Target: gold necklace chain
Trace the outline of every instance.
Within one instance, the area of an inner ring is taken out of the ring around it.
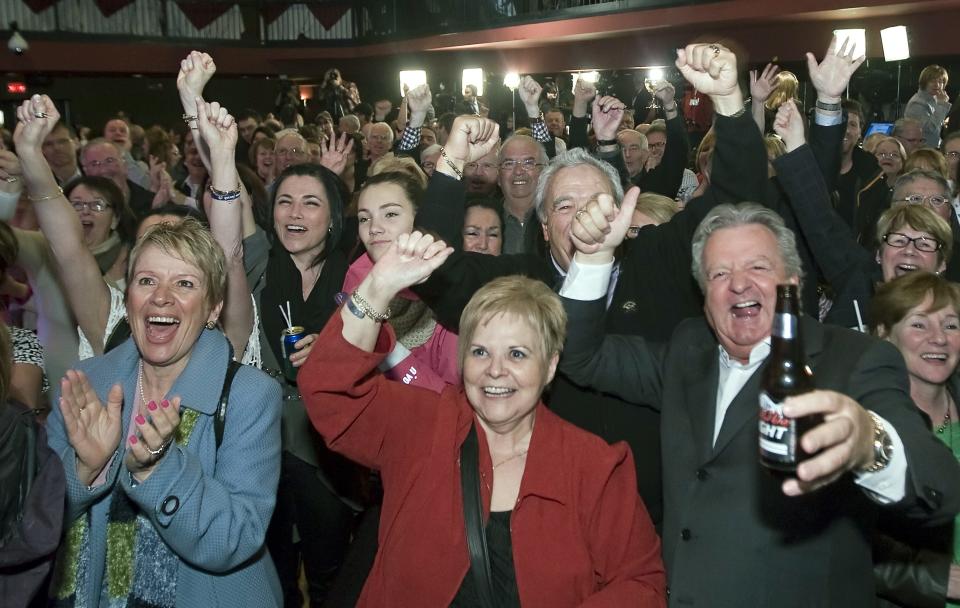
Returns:
[[[942,423],[936,428],[937,433],[943,434],[949,426],[951,421],[950,411],[951,405],[951,399],[949,393],[946,393],[946,407],[945,412]]]
[[[497,464],[493,465],[492,468],[494,470],[498,467],[506,463],[516,459],[523,456],[527,454],[529,448],[526,449],[511,456]]]

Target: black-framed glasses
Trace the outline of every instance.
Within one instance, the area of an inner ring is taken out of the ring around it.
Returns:
[[[911,243],[918,251],[930,253],[935,252],[941,249],[942,245],[938,240],[931,237],[923,236],[912,238],[902,233],[893,232],[883,235],[882,239],[888,245],[895,248],[904,248]]]
[[[544,163],[538,163],[536,159],[529,158],[521,161],[510,159],[505,160],[500,163],[500,169],[507,171],[512,171],[517,165],[527,171],[531,171],[539,167],[543,167]]]
[[[948,198],[942,195],[930,195],[926,196],[917,194],[913,194],[900,199],[896,199],[892,202],[900,202],[909,204],[918,205],[928,202],[934,207],[940,207],[950,202]]]

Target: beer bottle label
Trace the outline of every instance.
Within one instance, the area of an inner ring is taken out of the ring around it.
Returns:
[[[797,316],[787,313],[777,313],[775,315],[771,335],[782,339],[791,340],[797,338]]]
[[[796,426],[794,422],[783,414],[782,403],[775,401],[765,392],[761,392],[759,398],[760,409],[759,416],[759,446],[762,459],[768,462],[786,465],[792,465],[797,462],[796,445]]]

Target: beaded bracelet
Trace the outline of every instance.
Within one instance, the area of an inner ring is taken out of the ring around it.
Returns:
[[[216,190],[212,185],[207,186],[213,200],[224,202],[231,202],[240,199],[241,194],[239,183],[235,190],[227,191]]]
[[[63,190],[61,187],[57,187],[57,192],[54,194],[45,196],[37,197],[32,196],[28,194],[28,199],[32,202],[39,202],[54,199],[58,197],[63,195]]]
[[[446,154],[445,150],[442,146],[439,152],[451,170],[457,175],[458,179],[463,179],[463,174],[462,170],[457,167]]]
[[[377,311],[359,295],[357,290],[354,290],[351,294],[350,298],[352,302],[363,314],[376,322],[384,323],[390,318],[392,312],[389,306],[388,306],[386,311],[382,313]]]

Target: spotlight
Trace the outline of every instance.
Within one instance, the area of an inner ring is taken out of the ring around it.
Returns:
[[[427,80],[426,72],[423,70],[407,70],[399,72],[399,77],[401,97],[404,97],[407,89],[412,89],[419,85],[426,84]]]
[[[866,56],[865,29],[838,29],[833,32],[837,39],[837,50],[841,48],[845,40],[849,40],[854,47],[855,51],[853,54],[854,57]]]
[[[462,71],[462,89],[465,90],[468,85],[473,85],[476,89],[476,95],[479,97],[483,95],[484,91],[484,73],[482,68],[469,68]]]
[[[20,34],[18,25],[16,21],[10,23],[9,28],[11,30],[12,34],[7,44],[9,50],[17,55],[21,55],[29,49],[29,45],[23,36]]]
[[[512,90],[516,90],[519,86],[520,80],[520,75],[516,72],[510,72],[505,75],[503,82],[504,86]]]
[[[881,38],[885,61],[898,61],[910,58],[909,46],[906,27],[901,25],[891,27],[881,30]]]

